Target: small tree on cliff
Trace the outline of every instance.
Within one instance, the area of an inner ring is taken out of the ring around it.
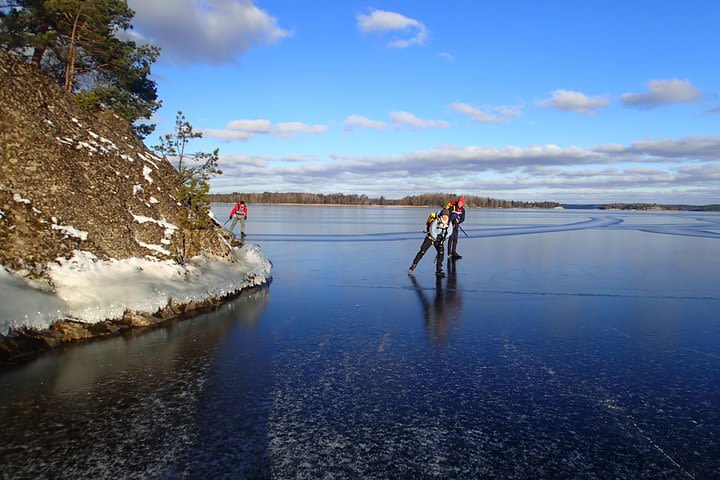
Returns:
[[[146,45],[137,45],[132,41],[121,37],[122,33],[132,28],[131,20],[135,13],[127,6],[127,0],[0,0],[0,45],[9,52],[26,60],[52,77],[68,92],[74,94],[78,102],[92,112],[110,108],[130,123],[150,117],[159,107],[155,82],[150,79],[150,67],[160,53],[157,47]],[[154,124],[135,125],[136,134],[143,137],[153,131]]]
[[[180,182],[178,194],[179,200],[189,209],[186,225],[192,228],[203,228],[213,224],[209,215],[210,207],[210,201],[208,197],[209,187],[209,180],[213,177],[223,173],[218,167],[219,155],[219,148],[210,153],[199,151],[190,151],[189,144],[192,140],[202,138],[202,133],[195,131],[182,112],[178,111],[173,132],[160,137],[160,144],[152,148],[158,153],[167,158],[177,169]]]

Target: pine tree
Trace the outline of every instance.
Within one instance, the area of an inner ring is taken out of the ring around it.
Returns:
[[[157,47],[147,45],[139,46],[134,41],[122,39],[120,34],[132,28],[131,21],[134,13],[124,0],[0,0],[0,44],[9,52],[24,58],[56,80],[67,91],[74,94],[79,103],[91,111],[111,109],[130,123],[149,118],[159,107],[155,82],[150,79],[150,67],[160,53]],[[155,125],[145,124],[136,126],[136,131],[141,138],[153,131]]]
[[[216,175],[223,174],[218,167],[219,155],[219,148],[210,153],[199,151],[190,152],[189,144],[192,140],[202,138],[202,133],[195,130],[180,110],[176,116],[175,128],[173,132],[160,137],[160,144],[153,147],[156,152],[171,161],[176,167],[180,181],[178,193],[179,200],[189,209],[186,225],[192,228],[204,228],[212,224],[209,214],[210,209],[209,190],[209,180]]]

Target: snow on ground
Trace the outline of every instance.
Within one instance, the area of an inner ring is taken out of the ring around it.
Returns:
[[[13,200],[18,203],[22,203],[29,204],[31,203],[30,200],[23,198],[20,194],[16,193],[13,196]]]
[[[163,219],[159,220],[149,217],[141,215],[135,215],[130,209],[129,212],[133,217],[134,221],[136,221],[141,224],[149,222],[154,223],[160,226],[165,229],[165,238],[168,239],[172,237],[174,233],[178,228],[177,226]]]
[[[62,232],[67,236],[70,236],[78,238],[83,241],[87,240],[88,236],[88,232],[80,230],[72,226],[60,225],[54,223],[50,226],[55,230],[58,230]]]
[[[232,248],[237,262],[230,263],[205,257],[194,257],[181,266],[174,261],[142,258],[102,261],[89,252],[76,250],[72,259],[61,259],[49,266],[49,276],[54,286],[31,284],[21,277],[0,267],[0,334],[6,334],[10,327],[28,326],[41,329],[49,326],[56,320],[68,318],[90,323],[121,317],[127,309],[150,314],[167,305],[171,299],[181,303],[227,295],[244,288],[265,283],[270,277],[271,263],[259,246],[247,244],[240,248]]]
[[[153,179],[150,177],[150,173],[152,173],[152,169],[146,166],[143,166],[143,175],[147,182],[151,184],[153,183]]]

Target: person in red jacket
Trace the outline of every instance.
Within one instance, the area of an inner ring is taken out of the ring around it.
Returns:
[[[248,210],[245,202],[241,200],[235,206],[230,213],[230,218],[233,219],[230,228],[231,233],[239,219],[241,231],[241,237],[245,238],[246,234],[245,231],[246,221],[248,214]]]
[[[465,201],[464,197],[460,196],[457,201],[452,201],[444,207],[450,211],[450,219],[453,226],[453,230],[451,235],[448,240],[448,258],[454,260],[460,259],[463,257],[457,253],[457,245],[460,228],[460,224],[464,222],[465,218],[465,209],[464,207]]]

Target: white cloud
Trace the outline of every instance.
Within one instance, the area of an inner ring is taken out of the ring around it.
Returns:
[[[552,92],[551,98],[537,102],[538,106],[545,108],[552,108],[560,110],[574,112],[584,114],[592,114],[596,113],[597,109],[608,106],[610,102],[606,97],[590,97],[580,92],[561,89],[557,89]]]
[[[237,130],[254,133],[269,133],[271,128],[271,121],[264,119],[257,119],[255,120],[234,120],[228,123],[226,128],[230,130]]]
[[[455,102],[451,104],[451,108],[456,111],[466,115],[477,121],[488,123],[503,123],[511,121],[509,117],[518,116],[522,113],[520,107],[499,107],[495,109],[496,114],[492,114],[465,103],[459,102]]]
[[[417,129],[434,128],[449,128],[449,123],[442,120],[429,120],[421,119],[409,112],[402,111],[390,112],[390,120],[393,127],[398,129],[405,128]],[[344,131],[350,131],[360,128],[365,128],[379,130],[386,130],[390,128],[390,124],[380,121],[375,121],[359,115],[352,115],[347,117],[344,123]]]
[[[720,136],[645,140],[625,145],[604,145],[588,148],[574,146],[540,145],[521,147],[448,146],[387,156],[358,156],[335,154],[329,159],[309,159],[291,164],[281,157],[269,158],[266,167],[245,167],[236,179],[227,174],[212,181],[213,188],[230,190],[238,184],[252,185],[255,191],[311,191],[331,193],[327,190],[397,197],[428,191],[456,191],[484,195],[495,192],[494,196],[506,198],[537,198],[562,201],[570,199],[600,201],[611,195],[625,195],[624,200],[635,198],[661,202],[717,203],[717,193],[720,189]],[[441,174],[454,169],[463,170],[462,179]],[[668,193],[674,188],[677,193]]]
[[[209,138],[213,138],[226,141],[246,141],[250,139],[254,134],[246,131],[226,129],[225,130],[217,129],[203,129],[202,132],[204,136]]]
[[[390,116],[392,120],[396,125],[407,126],[414,128],[449,128],[449,122],[438,120],[423,120],[408,112],[401,111],[399,112],[392,112]]]
[[[522,107],[518,106],[501,106],[495,108],[494,111],[499,115],[506,117],[517,117],[521,116],[523,111]]]
[[[271,127],[270,134],[277,136],[292,136],[296,134],[323,134],[327,129],[327,125],[309,125],[299,122],[288,122],[286,123],[282,123],[276,124]]]
[[[670,80],[652,80],[647,84],[648,89],[648,93],[626,93],[621,96],[621,101],[624,105],[641,109],[650,109],[664,104],[681,103],[694,103],[699,99],[701,92],[691,84],[689,80],[682,80],[674,78]]]
[[[366,128],[378,130],[383,130],[388,128],[388,126],[385,122],[371,120],[363,116],[357,115],[352,115],[347,117],[344,123],[344,131],[351,131],[356,128]]]
[[[258,134],[264,134],[282,137],[291,137],[297,134],[323,134],[327,129],[327,125],[310,125],[300,122],[291,122],[272,124],[271,120],[261,119],[255,119],[253,120],[234,120],[228,123],[225,129],[203,129],[202,132],[206,137],[229,141],[246,141]]]
[[[251,0],[166,0],[160,1],[128,0],[128,4],[136,13],[133,21],[134,29],[131,33],[135,40],[145,41],[162,48],[161,59],[182,63],[198,62],[211,63],[223,63],[232,62],[239,56],[258,45],[272,45],[293,33],[279,27],[276,18],[255,6]]]
[[[405,48],[414,45],[423,45],[427,39],[428,35],[428,31],[423,23],[395,12],[380,10],[373,10],[368,14],[357,14],[357,25],[360,31],[366,33],[383,32],[400,31],[410,36],[408,37],[394,40],[389,42],[386,46],[394,48]]]

